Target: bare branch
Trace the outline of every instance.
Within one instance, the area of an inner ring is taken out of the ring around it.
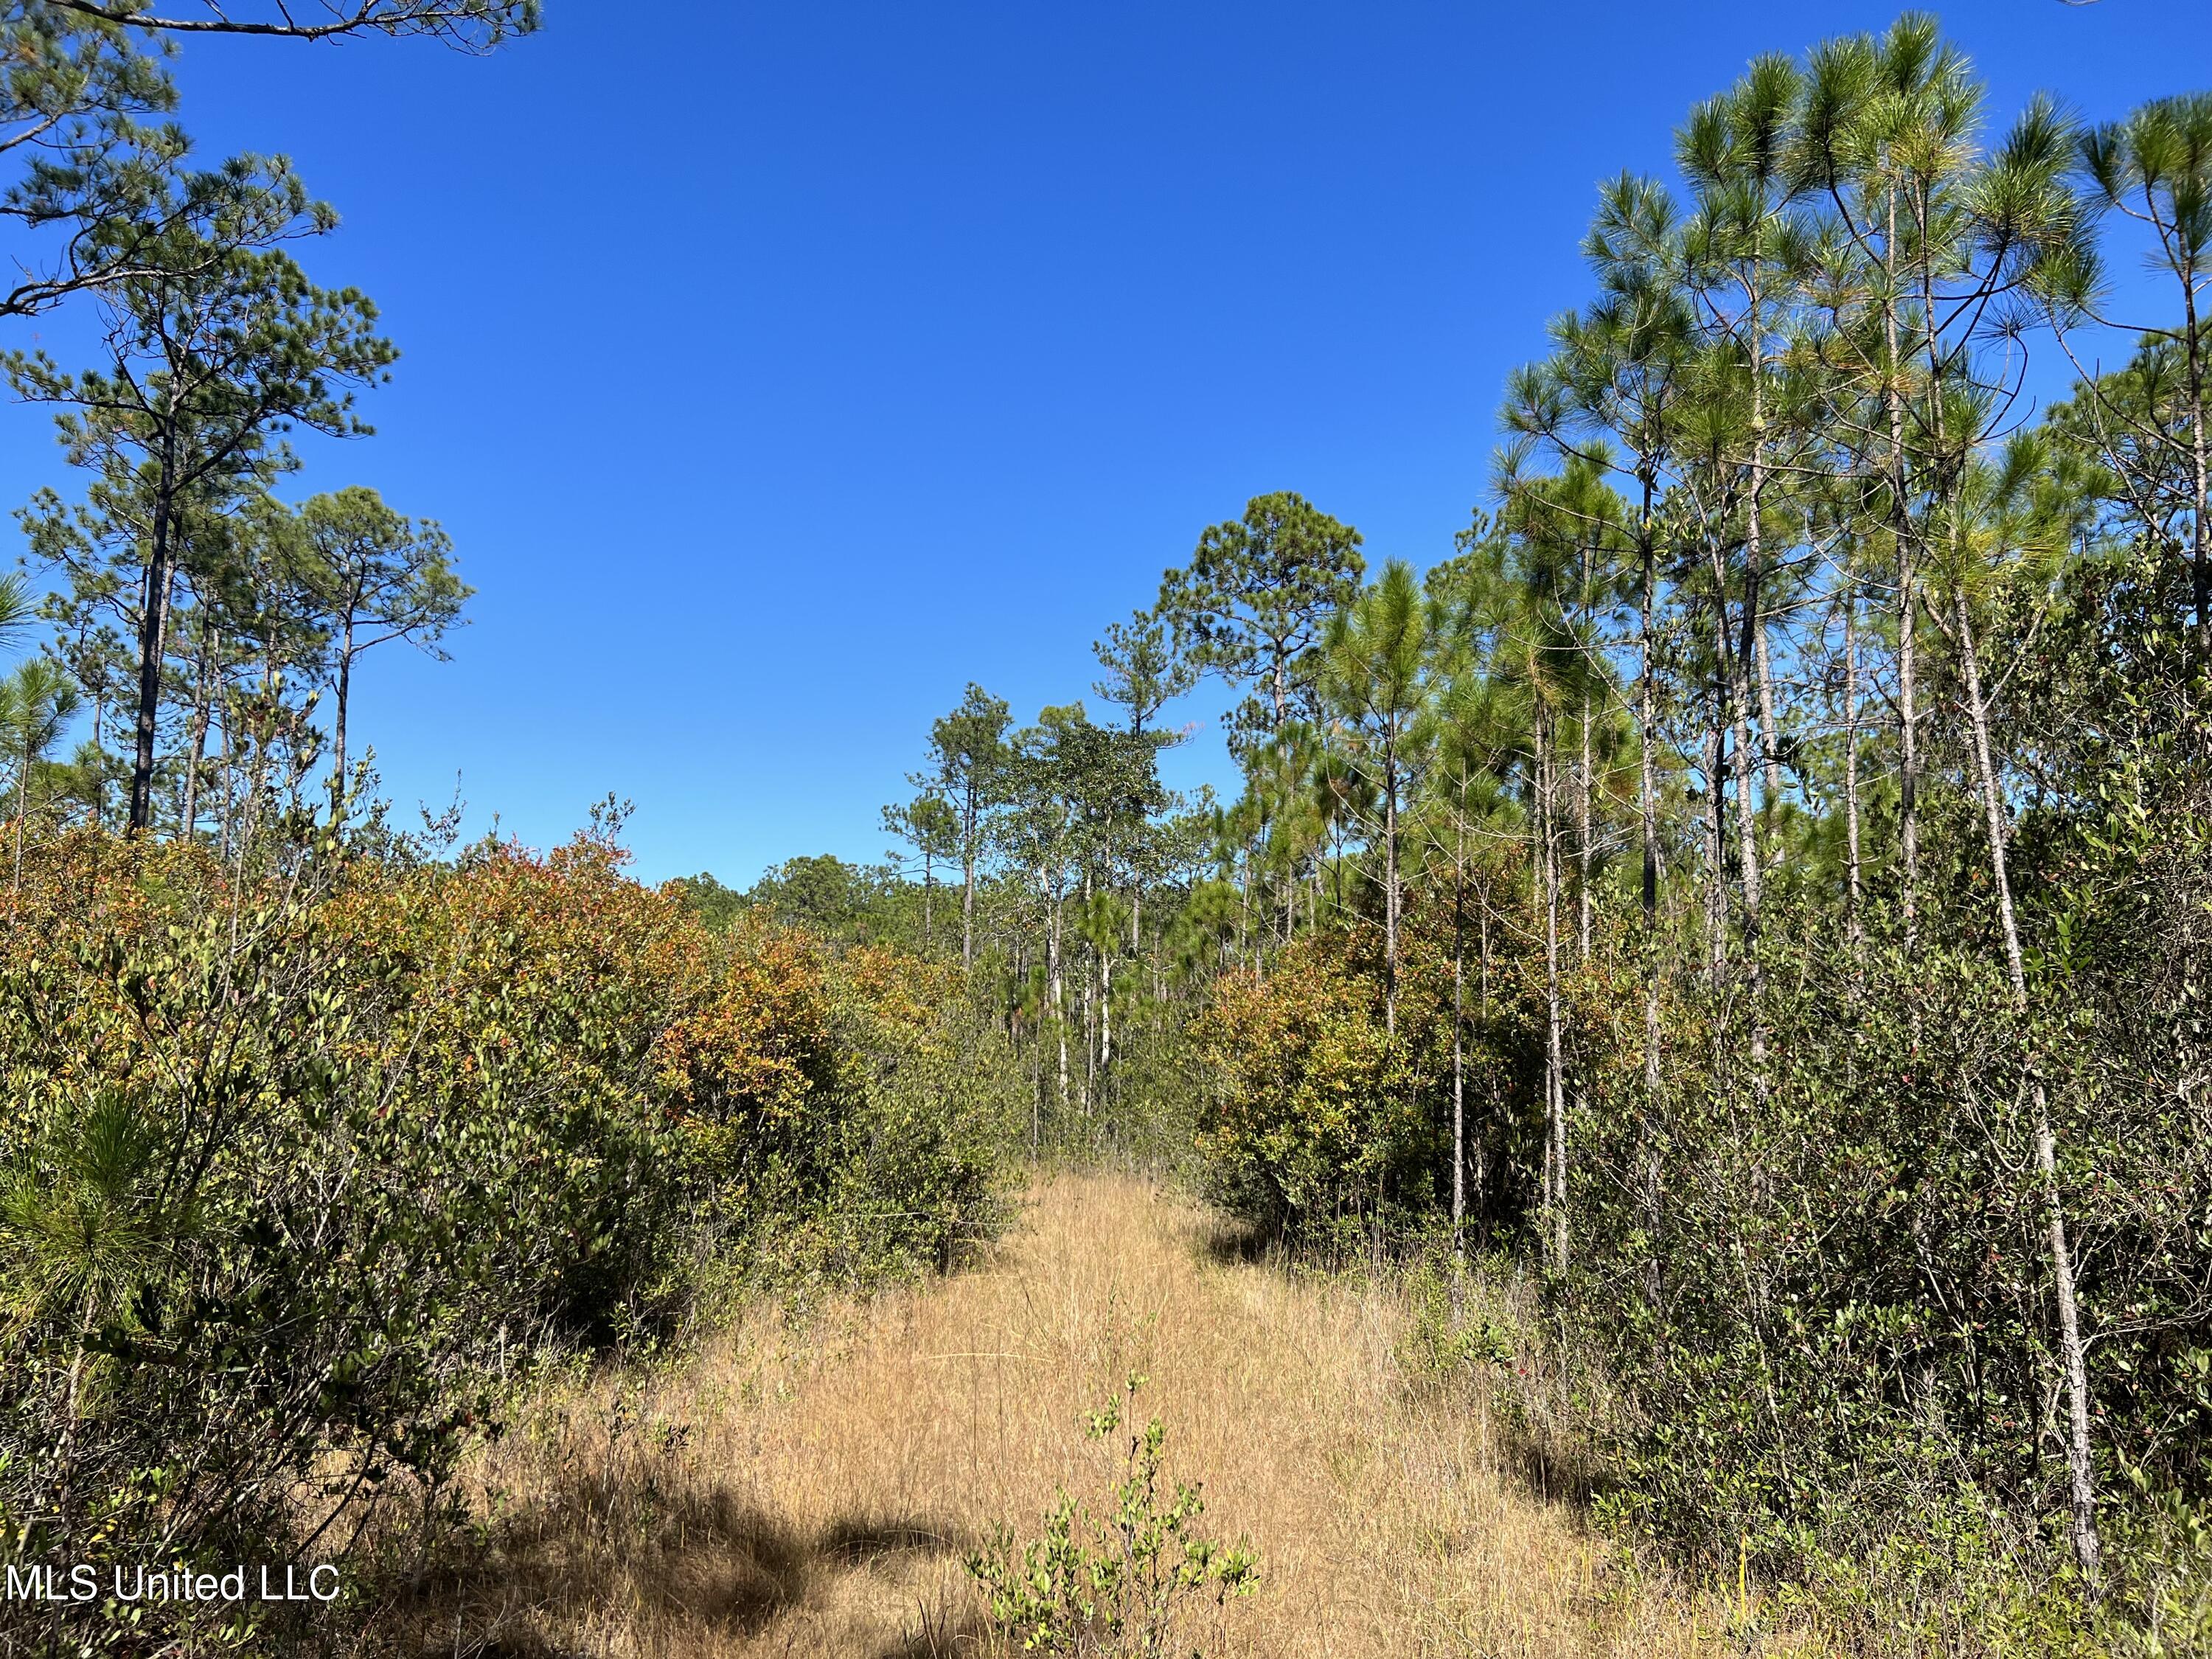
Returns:
[[[283,3],[274,6],[275,16],[234,17],[212,0],[205,0],[208,17],[154,15],[140,0],[53,0],[58,9],[102,22],[157,33],[248,35],[320,41],[367,33],[432,35],[465,50],[485,51],[509,37],[533,32],[539,24],[540,0],[349,0],[349,4],[325,3],[320,19],[301,20]]]

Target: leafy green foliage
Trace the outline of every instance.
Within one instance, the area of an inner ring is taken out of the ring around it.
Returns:
[[[1146,1378],[1132,1374],[1121,1397],[1086,1419],[1090,1437],[1104,1442],[1126,1435],[1122,1476],[1110,1486],[1101,1513],[1063,1491],[1044,1520],[1042,1534],[1018,1547],[1009,1530],[967,1558],[968,1571],[988,1598],[994,1621],[1026,1652],[1118,1659],[1166,1659],[1170,1653],[1202,1659],[1203,1647],[1186,1644],[1192,1610],[1209,1601],[1216,1607],[1258,1591],[1260,1559],[1243,1546],[1223,1546],[1197,1529],[1205,1505],[1199,1486],[1175,1480],[1171,1497],[1161,1490],[1166,1431],[1157,1417],[1138,1430],[1130,1413]]]

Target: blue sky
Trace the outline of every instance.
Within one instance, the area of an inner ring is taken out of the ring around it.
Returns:
[[[285,150],[344,222],[302,256],[319,281],[368,290],[404,353],[394,383],[369,399],[374,439],[310,448],[301,489],[371,484],[402,511],[442,520],[480,596],[443,665],[387,647],[357,679],[356,716],[401,808],[453,795],[532,845],[561,841],[610,789],[636,801],[630,839],[647,878],[709,869],[738,885],[794,853],[880,856],[878,811],[917,762],[928,721],[977,679],[1027,717],[1085,692],[1099,629],[1153,598],[1160,572],[1255,492],[1294,488],[1364,531],[1370,558],[1437,559],[1485,491],[1497,396],[1509,368],[1540,350],[1546,317],[1585,296],[1576,246],[1601,177],[1667,167],[1672,125],[1753,54],[1889,21],[1891,5],[1586,0],[1577,6],[1362,3],[889,4],[548,0],[544,32],[482,61],[404,41],[325,48],[195,40],[179,59],[186,124],[205,151]],[[2094,118],[2212,81],[2205,0],[1980,0],[1942,12],[1989,78],[2000,116],[2046,86]],[[42,411],[0,406],[0,501],[67,480]],[[1226,776],[1210,728],[1171,758],[1178,782]],[[77,332],[64,319],[42,337],[67,359]]]

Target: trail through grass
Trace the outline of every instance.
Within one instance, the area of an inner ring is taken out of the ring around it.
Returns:
[[[1408,1387],[1396,1352],[1409,1313],[1391,1291],[1294,1276],[1242,1257],[1215,1221],[1188,1202],[1132,1180],[1069,1176],[1034,1192],[1023,1224],[987,1263],[949,1280],[842,1309],[799,1328],[765,1314],[683,1364],[551,1392],[474,1470],[489,1542],[471,1570],[433,1591],[432,1638],[441,1651],[503,1655],[801,1656],[894,1659],[989,1652],[962,1557],[1004,1522],[1030,1536],[1059,1487],[1099,1493],[1115,1469],[1081,1425],[1135,1370],[1149,1376],[1139,1408],[1164,1419],[1168,1473],[1205,1483],[1206,1532],[1255,1546],[1264,1558],[1260,1593],[1206,1618],[1206,1653],[1292,1659],[1415,1659],[1415,1656],[1711,1655],[1763,1650],[1722,1632],[1726,1617],[1626,1581],[1603,1546],[1504,1472],[1480,1407]]]

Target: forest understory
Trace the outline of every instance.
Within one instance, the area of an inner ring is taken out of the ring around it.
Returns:
[[[887,1659],[1000,1651],[965,1560],[1002,1526],[1032,1535],[1059,1492],[1103,1493],[1119,1467],[1115,1449],[1085,1434],[1085,1417],[1139,1373],[1139,1413],[1164,1422],[1166,1475],[1203,1485],[1206,1531],[1248,1544],[1261,1558],[1256,1592],[1201,1611],[1188,1635],[1212,1653],[1249,1656],[1634,1656],[1821,1652],[1797,1640],[1761,1636],[1759,1598],[1692,1598],[1646,1581],[1539,1489],[1488,1413],[1428,1389],[1404,1356],[1418,1313],[1403,1286],[1293,1272],[1193,1201],[1129,1178],[1071,1175],[1033,1188],[1020,1226],[969,1272],[796,1319],[765,1308],[697,1352],[660,1366],[622,1368],[544,1394],[466,1474],[483,1544],[468,1571],[440,1575],[404,1610],[428,1651],[511,1656],[808,1656]]]

